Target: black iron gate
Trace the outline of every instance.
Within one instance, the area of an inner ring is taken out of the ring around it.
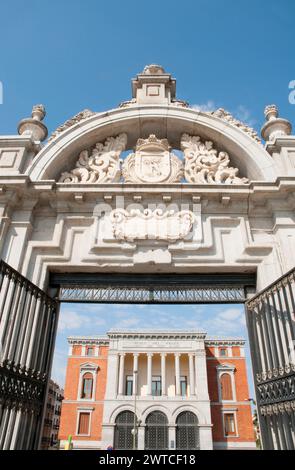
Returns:
[[[58,303],[4,262],[0,260],[0,449],[38,449],[42,420],[42,414],[46,394],[48,375],[51,363],[58,311]]]
[[[295,268],[286,274],[246,303],[246,314],[250,343],[258,412],[261,431],[261,436],[264,449],[295,449],[295,354],[294,350],[295,342]]]

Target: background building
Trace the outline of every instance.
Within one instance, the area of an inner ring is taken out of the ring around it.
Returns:
[[[63,446],[69,434],[73,435],[74,448],[106,448],[111,444],[117,449],[134,448],[132,429],[137,428],[136,445],[138,449],[255,449],[255,441],[249,397],[244,348],[245,341],[241,339],[207,339],[205,333],[186,331],[110,331],[105,337],[72,337],[68,339],[70,346],[59,437]]]
[[[41,449],[55,449],[59,448],[58,435],[60,425],[61,407],[62,401],[64,397],[64,390],[56,383],[52,380],[49,380],[49,385],[45,417],[44,422],[43,433],[41,443]]]

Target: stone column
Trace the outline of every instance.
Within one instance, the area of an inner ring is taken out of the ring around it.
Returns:
[[[213,448],[212,429],[212,425],[200,425],[199,428],[200,450],[212,450]]]
[[[138,429],[138,450],[144,450],[145,442],[145,428],[143,426],[139,426]]]
[[[194,372],[194,361],[193,354],[189,354],[189,372],[190,390],[190,396],[194,396],[195,394],[195,389]]]
[[[138,358],[139,354],[138,353],[134,353],[133,356],[133,395],[138,395],[137,385],[138,381]]]
[[[175,353],[175,368],[176,386],[176,396],[180,396],[180,355],[179,353]]]
[[[161,353],[161,380],[162,392],[162,396],[163,396],[167,395],[166,386],[166,353]]]
[[[121,353],[120,356],[119,374],[119,380],[118,395],[123,395],[124,385],[124,367],[125,353]]]
[[[151,353],[147,353],[147,395],[150,396],[152,395],[152,358],[153,354]]]
[[[195,355],[195,388],[198,401],[199,400],[209,400],[208,387],[207,375],[206,360],[206,355],[205,350],[199,350]]]
[[[107,376],[108,378],[106,386],[106,391],[105,398],[108,399],[115,399],[117,398],[118,388],[118,382],[119,356],[117,353],[113,352],[108,354]]]
[[[169,450],[175,450],[176,448],[176,426],[174,425],[169,425],[168,432],[168,446]]]

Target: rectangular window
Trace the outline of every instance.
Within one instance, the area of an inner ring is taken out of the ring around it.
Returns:
[[[220,348],[220,356],[223,357],[227,356],[227,349],[225,348]]]
[[[153,376],[152,379],[152,395],[155,396],[161,396],[162,392],[161,381],[161,376]]]
[[[92,378],[83,378],[83,385],[82,394],[82,398],[87,399],[88,399],[92,398],[92,394],[93,380]]]
[[[78,435],[88,435],[89,433],[90,415],[90,413],[88,412],[82,412],[79,415]]]
[[[187,377],[185,376],[181,376],[180,379],[180,388],[181,396],[186,396],[187,394]]]
[[[127,376],[126,379],[126,395],[130,396],[131,394],[132,396],[133,390],[133,376]]]
[[[88,347],[87,350],[87,356],[94,356],[94,347]]]
[[[235,417],[234,413],[224,413],[224,424],[225,436],[229,436],[236,435],[235,421]]]

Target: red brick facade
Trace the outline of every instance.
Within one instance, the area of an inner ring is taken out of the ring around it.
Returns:
[[[241,354],[239,346],[227,346],[206,346],[206,358],[208,387],[211,409],[212,432],[214,448],[240,448],[239,443],[245,446],[248,442],[253,448],[255,439],[253,428],[245,359]],[[73,344],[72,349],[72,354],[68,359],[64,398],[62,409],[59,439],[63,441],[67,440],[69,435],[72,435],[73,441],[92,441],[99,442],[102,438],[102,430],[104,399],[106,389],[107,377],[108,345],[96,346],[94,355],[87,356],[87,343],[83,346]],[[85,398],[81,401],[81,391],[84,367],[90,366],[96,368],[92,399]],[[79,413],[85,411],[90,412],[89,429],[88,435],[81,435],[78,430],[79,424]],[[222,374],[228,374],[227,382],[232,389],[227,393],[233,393],[230,401],[222,400],[221,378]],[[229,424],[230,429],[225,430],[225,419]]]

